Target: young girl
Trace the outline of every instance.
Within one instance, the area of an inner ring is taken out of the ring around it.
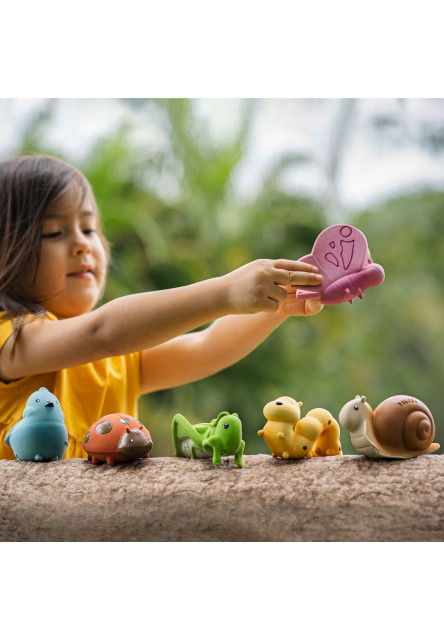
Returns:
[[[28,395],[45,385],[60,400],[69,436],[69,445],[65,457],[85,457],[83,442],[87,429],[103,415],[118,412],[137,416],[137,399],[140,394],[188,383],[210,375],[238,361],[250,352],[290,315],[314,315],[323,307],[318,301],[296,301],[294,286],[317,286],[323,279],[311,265],[289,260],[256,260],[226,275],[179,288],[124,296],[93,310],[104,290],[110,249],[102,232],[98,211],[90,185],[79,171],[62,161],[46,156],[27,156],[0,163],[0,458],[15,459],[11,449],[3,443],[10,428],[21,419]],[[216,321],[200,332],[186,333],[210,321]]]

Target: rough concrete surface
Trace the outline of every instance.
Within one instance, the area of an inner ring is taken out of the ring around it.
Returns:
[[[403,461],[371,460],[361,456],[347,456],[284,461],[267,455],[244,456],[244,469],[237,469],[232,458],[224,458],[220,468],[215,468],[210,460],[192,460],[177,458],[156,458],[109,466],[95,466],[83,458],[47,463],[0,460],[0,541],[440,541],[444,540],[444,456],[425,456]]]

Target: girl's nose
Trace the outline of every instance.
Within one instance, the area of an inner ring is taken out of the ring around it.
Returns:
[[[77,233],[74,241],[72,245],[72,255],[76,256],[78,255],[91,253],[91,247],[89,242],[88,237],[81,233]]]

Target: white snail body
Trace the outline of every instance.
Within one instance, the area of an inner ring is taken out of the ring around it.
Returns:
[[[391,397],[382,402],[374,411],[366,401],[366,396],[357,396],[342,408],[339,417],[339,423],[351,433],[351,442],[358,452],[369,457],[382,458],[394,458],[403,459],[431,453],[439,448],[439,443],[433,443],[435,427],[432,415],[426,405],[419,400],[410,396],[399,395]]]

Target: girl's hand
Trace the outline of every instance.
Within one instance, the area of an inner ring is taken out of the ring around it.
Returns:
[[[310,316],[315,315],[323,309],[324,305],[317,299],[297,300],[296,295],[296,290],[290,287],[286,288],[288,295],[286,300],[281,305],[279,309],[279,314],[282,314],[286,316]]]
[[[227,287],[228,305],[231,313],[238,314],[257,313],[262,311],[275,312],[287,308],[286,315],[310,315],[319,311],[311,300],[307,305],[302,301],[293,302],[292,298],[296,296],[295,290],[290,286],[315,286],[321,284],[323,277],[317,273],[318,269],[311,265],[302,262],[280,259],[282,260],[256,260],[226,275],[223,279]],[[288,298],[291,303],[290,307],[286,307]],[[308,309],[304,314],[303,309]]]

